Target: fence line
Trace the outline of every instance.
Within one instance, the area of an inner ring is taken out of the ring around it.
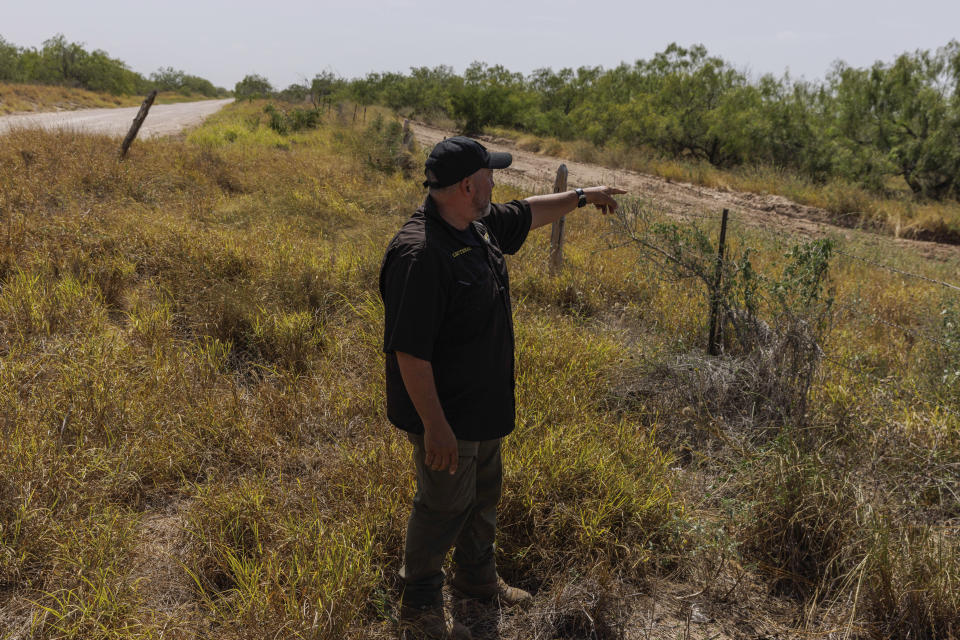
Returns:
[[[858,256],[849,252],[834,248],[832,252],[864,262],[878,268],[885,269],[898,274],[940,285],[950,289],[960,291],[960,286],[886,265],[882,263]],[[628,233],[631,242],[643,245],[661,254],[666,252],[660,247],[654,246],[647,240],[630,229]],[[746,225],[749,229],[758,231],[771,237],[779,242],[785,239],[777,233],[764,228]],[[877,322],[901,329],[908,332],[914,332],[910,329],[884,320],[876,316],[872,316]],[[933,338],[929,338],[921,334],[915,334],[919,337],[931,340],[945,346],[950,346]],[[719,222],[719,217],[702,215],[697,217]],[[758,251],[757,247],[742,245],[753,251]],[[706,258],[710,257],[694,251],[699,257]],[[848,307],[853,311],[860,312]],[[625,246],[621,244],[616,246]]]
[[[666,249],[646,238],[649,234],[645,232],[641,234],[636,233],[633,229],[625,228],[620,231],[627,236],[628,240],[627,242],[610,247],[608,248],[621,248],[624,246],[639,245],[659,255],[664,261],[673,263],[687,270],[689,277],[701,278],[709,288],[711,283],[706,273],[701,273],[691,268],[679,260]],[[712,255],[709,256],[689,248],[687,253],[691,253],[712,263],[717,257]],[[666,269],[664,263],[650,259],[662,269]]]
[[[941,346],[950,349],[955,348],[960,345],[953,345],[940,339],[919,331],[882,318],[868,311],[864,311],[856,308],[849,304],[845,303],[837,302],[836,306],[847,310],[851,312],[856,316],[867,317],[875,324],[881,324],[898,329],[915,337]]]
[[[897,329],[914,337],[948,349],[956,348],[957,346],[943,340],[920,331],[885,319],[868,311],[863,310],[843,302],[835,302],[836,307],[846,310],[856,317],[868,320],[875,325],[883,325]],[[638,245],[652,251],[671,262],[676,262],[667,250],[644,237],[635,233],[631,229],[629,233],[629,240],[616,246],[618,248],[633,245]],[[660,261],[652,259],[650,260],[661,269],[665,269],[666,265]],[[710,259],[711,257],[695,251],[689,251],[701,258]],[[704,277],[704,274],[700,274],[690,271],[690,277]],[[768,297],[759,292],[755,292],[760,297],[770,302]],[[763,274],[757,274],[759,278],[764,278]]]
[[[923,396],[917,392],[907,388],[894,378],[885,379],[847,364],[819,350],[825,362],[853,373],[874,383],[891,384],[901,393],[930,406],[934,407],[955,417],[960,417],[960,413],[938,402]],[[628,227],[620,229],[619,233],[625,233],[628,239],[616,246],[638,245],[651,253],[647,259],[654,263],[659,270],[667,268],[667,262],[677,262],[670,252],[653,241],[649,234],[649,227],[652,222],[649,217],[644,216],[647,229],[640,230]],[[849,312],[855,317],[877,325],[884,325],[904,332],[918,339],[950,349],[957,347],[939,338],[885,319],[877,315],[843,302],[835,302],[836,306]],[[906,276],[929,282],[960,291],[960,286],[897,268],[835,248],[835,253],[859,260],[872,266]],[[757,231],[773,238],[779,243],[791,239],[799,234],[783,235],[762,227],[743,225],[751,231]],[[679,217],[696,218],[706,220],[720,222],[720,216],[698,214],[683,214]],[[702,259],[707,258],[716,259],[715,255],[707,257],[694,249],[692,252]],[[686,221],[695,226],[696,222]],[[757,247],[748,247],[755,251]],[[767,298],[762,293],[760,297]]]
[[[954,284],[912,272],[885,264],[878,261],[862,257],[839,248],[834,248],[833,252],[840,255],[859,261],[877,268],[882,269],[905,276],[921,280],[942,286],[951,290],[960,291],[960,285]],[[740,222],[741,226],[750,230],[755,231],[782,242],[784,239],[781,233],[764,228],[745,224]],[[806,234],[787,231],[786,233],[791,237],[800,236],[806,236]]]
[[[697,219],[710,221],[711,222],[718,221],[718,218],[715,216],[707,214],[700,214],[688,212],[676,213],[674,217]]]
[[[875,267],[883,269],[902,275],[922,280],[943,286],[953,290],[960,291],[960,286],[918,274],[913,273],[872,260],[838,249],[834,252],[871,265]]]
[[[895,328],[922,340],[947,348],[951,348],[955,346],[936,337],[882,318],[876,315],[852,306],[846,303],[836,302],[837,307],[845,309],[858,317],[865,318],[875,324],[880,324]],[[655,253],[671,262],[676,262],[667,250],[650,240],[647,233],[638,234],[632,229],[621,230],[629,236],[627,241],[614,245],[608,248],[621,248],[625,246],[638,245]],[[686,248],[687,252],[705,260],[712,260],[716,257],[703,254],[691,248]],[[661,270],[667,266],[660,261],[651,259]],[[706,277],[702,274],[690,272],[691,277]],[[763,232],[774,235],[771,231],[761,229]],[[762,279],[766,277],[758,272],[757,276]],[[747,247],[755,252],[757,247]],[[760,293],[760,297],[767,298]]]
[[[895,267],[836,248],[833,252],[872,266],[905,276],[929,282],[956,291],[960,291],[960,285],[955,284],[908,271]],[[737,224],[741,225],[751,231],[756,231],[774,238],[780,241],[784,240],[781,232],[775,232],[761,226],[748,225],[737,219]],[[683,212],[675,215],[682,218],[695,218],[719,222],[719,215],[714,215]],[[785,231],[788,236],[808,235],[800,232]]]

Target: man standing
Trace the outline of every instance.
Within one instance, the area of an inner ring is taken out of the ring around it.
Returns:
[[[464,597],[498,599],[501,605],[521,604],[532,597],[527,592],[506,585],[496,572],[494,544],[497,505],[501,489],[500,440],[514,429],[514,339],[508,277],[504,255],[517,252],[531,229],[550,224],[575,208],[593,204],[605,212],[618,206],[612,197],[625,191],[601,186],[492,205],[493,170],[508,167],[513,159],[509,153],[491,153],[475,140],[457,136],[436,144],[425,164],[427,199],[388,244],[380,275],[380,291],[385,311],[384,341],[388,419],[405,432],[413,445],[417,491],[408,525],[402,572],[404,583],[400,613],[401,635],[409,632],[430,638],[471,638],[465,626],[446,622],[441,593],[444,577],[441,564],[452,546],[456,569],[450,585]]]

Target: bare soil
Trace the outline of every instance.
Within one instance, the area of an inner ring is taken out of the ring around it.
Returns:
[[[513,154],[513,162],[510,168],[497,172],[498,179],[513,185],[541,192],[553,183],[557,168],[561,163],[566,164],[569,172],[568,184],[582,186],[604,184],[623,188],[633,195],[643,197],[667,213],[683,218],[719,212],[726,208],[745,224],[789,235],[816,237],[826,235],[839,235],[850,241],[854,236],[867,234],[878,242],[891,247],[906,249],[928,258],[943,261],[960,261],[960,246],[880,235],[836,225],[831,220],[831,214],[823,209],[799,204],[779,195],[748,193],[681,183],[638,172],[566,160],[522,150],[502,138],[483,138],[484,145],[491,151],[505,151]],[[446,137],[453,136],[455,132],[412,121],[411,127],[418,142],[429,148]]]

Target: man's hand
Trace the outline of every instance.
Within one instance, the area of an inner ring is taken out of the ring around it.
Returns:
[[[424,465],[434,471],[442,471],[449,468],[449,475],[454,475],[457,471],[459,459],[457,441],[449,424],[444,421],[440,424],[425,428],[424,439],[425,456]]]
[[[437,392],[431,363],[406,353],[396,352],[397,361],[404,385],[424,425],[425,467],[435,471],[449,470],[450,475],[456,474],[459,459],[457,440],[443,412]]]
[[[530,206],[531,212],[531,230],[555,222],[565,215],[576,209],[578,202],[578,197],[574,191],[567,191],[560,193],[532,196],[526,199]],[[612,196],[627,193],[625,190],[614,187],[604,186],[595,186],[582,189],[588,203],[595,205],[603,214],[617,210],[617,204]]]
[[[617,206],[617,202],[613,199],[613,195],[618,195],[627,193],[625,190],[614,187],[604,186],[596,186],[583,189],[588,203],[592,204],[604,214],[610,213],[616,210]]]

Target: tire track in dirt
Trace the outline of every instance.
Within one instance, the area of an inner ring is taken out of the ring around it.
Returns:
[[[960,263],[960,246],[892,237],[836,225],[826,210],[796,203],[780,195],[739,192],[670,181],[663,178],[624,169],[613,169],[599,165],[566,160],[525,151],[504,140],[482,137],[484,145],[492,151],[505,151],[513,154],[513,163],[510,168],[498,172],[498,178],[512,185],[541,191],[553,183],[557,168],[561,162],[567,165],[570,185],[586,185],[605,184],[624,188],[632,195],[646,198],[669,214],[685,218],[713,213],[718,217],[721,210],[727,207],[742,223],[788,235],[817,237],[829,234],[842,236],[847,240],[869,238],[869,243],[909,250],[929,259]],[[428,148],[455,132],[411,121],[410,125],[418,142]]]

